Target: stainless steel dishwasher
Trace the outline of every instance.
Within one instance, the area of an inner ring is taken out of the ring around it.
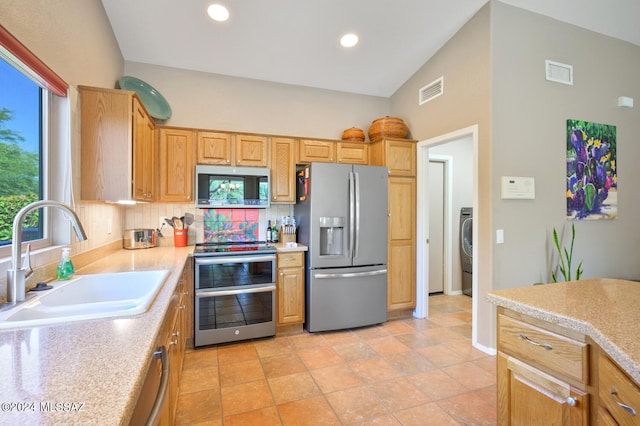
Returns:
[[[159,418],[168,389],[169,379],[169,358],[166,346],[160,346],[153,354],[151,361],[149,364],[144,383],[140,392],[137,403],[130,421],[129,425],[147,425],[152,426],[158,423]]]

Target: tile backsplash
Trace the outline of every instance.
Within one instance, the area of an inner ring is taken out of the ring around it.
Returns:
[[[126,207],[124,225],[123,229],[142,228],[158,229],[163,224],[164,218],[179,217],[190,211],[194,216],[194,222],[189,228],[188,244],[201,243],[205,241],[205,223],[206,213],[212,210],[225,211],[245,210],[257,211],[257,224],[255,232],[255,239],[262,241],[266,239],[266,231],[268,220],[280,222],[282,216],[293,215],[293,205],[273,205],[268,209],[204,209],[196,208],[194,204],[152,203],[147,204],[140,204]],[[159,245],[173,245],[173,236],[172,229],[165,225],[162,229],[163,238],[159,238]],[[249,215],[251,224],[255,222],[254,216]]]

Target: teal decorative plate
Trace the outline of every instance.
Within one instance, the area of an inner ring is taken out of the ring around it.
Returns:
[[[172,116],[172,111],[170,106],[164,97],[154,88],[147,83],[134,77],[128,76],[124,76],[119,79],[119,87],[124,90],[135,91],[139,96],[141,101],[151,116],[157,119],[164,120],[168,119]]]

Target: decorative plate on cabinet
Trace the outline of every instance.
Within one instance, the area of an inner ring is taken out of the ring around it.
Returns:
[[[170,118],[172,114],[171,108],[167,101],[157,90],[147,83],[137,78],[129,76],[124,76],[119,79],[119,87],[124,90],[135,91],[150,115],[156,119],[165,120]]]

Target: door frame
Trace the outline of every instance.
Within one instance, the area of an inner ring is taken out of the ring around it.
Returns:
[[[479,128],[477,124],[460,129],[428,139],[421,141],[417,144],[417,198],[416,257],[417,261],[416,270],[417,274],[416,303],[415,318],[428,318],[428,265],[419,259],[428,259],[428,246],[427,242],[428,232],[428,197],[421,196],[428,191],[428,171],[429,151],[430,147],[465,138],[471,138],[473,149],[473,205],[474,217],[477,213],[479,192],[478,181],[478,172],[479,168],[478,161]],[[473,273],[472,286],[474,296],[472,300],[472,345],[477,346],[478,307],[477,274]],[[478,244],[473,244],[473,270],[477,272],[477,250]],[[473,240],[478,242],[478,226],[473,226]]]
[[[458,294],[452,291],[452,278],[453,272],[452,268],[453,260],[452,242],[453,234],[453,228],[451,219],[452,205],[452,185],[453,177],[452,173],[454,160],[451,156],[438,154],[430,154],[428,160],[443,163],[444,171],[444,179],[443,186],[444,200],[443,204],[444,210],[444,231],[443,236],[444,240],[443,249],[444,261],[443,270],[444,282],[443,293],[446,295],[453,295]],[[428,279],[428,269],[425,269],[426,278],[427,294],[428,295],[429,284]],[[429,215],[426,219],[427,227],[426,231],[429,236],[428,222]],[[426,254],[429,255],[428,244]],[[426,181],[428,184],[428,176]],[[423,266],[426,263],[422,262]]]

